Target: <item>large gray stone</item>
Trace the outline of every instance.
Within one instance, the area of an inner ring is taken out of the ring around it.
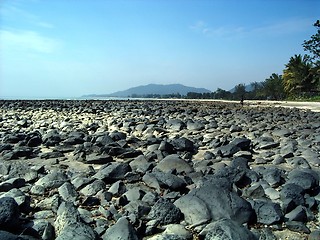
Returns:
[[[314,171],[310,169],[295,169],[291,171],[288,176],[289,179],[288,179],[287,183],[292,183],[297,185],[301,187],[306,191],[314,189],[318,187],[319,187],[319,175]]]
[[[57,217],[54,223],[54,228],[55,226],[57,236],[56,240],[68,240],[72,239],[91,240],[97,239],[96,234],[90,226],[82,222],[79,212],[73,204],[69,202],[63,202],[59,207],[57,214]]]
[[[173,174],[168,173],[164,173],[158,170],[156,170],[152,172],[153,176],[157,179],[160,185],[160,187],[168,188],[172,190],[175,190],[180,191],[184,190],[187,184],[186,183],[183,179]]]
[[[74,186],[70,182],[66,182],[58,188],[58,191],[62,199],[65,201],[75,202],[78,196],[78,194]]]
[[[106,232],[102,237],[103,240],[109,240],[113,239],[122,240],[139,240],[136,231],[132,225],[127,219],[123,217],[118,220],[117,223],[112,226],[113,227],[108,228]]]
[[[237,222],[229,219],[222,219],[208,225],[205,230],[200,233],[200,235],[205,235],[205,240],[256,240],[256,237],[246,228]]]
[[[112,163],[104,165],[104,166],[100,168],[98,172],[94,175],[93,174],[93,178],[95,178],[106,181],[107,182],[115,182],[115,181],[124,179],[127,172],[131,171],[131,169],[128,163],[126,163],[112,162]]]
[[[251,220],[254,213],[252,208],[249,202],[240,197],[234,192],[230,191],[230,189],[223,187],[218,186],[215,181],[207,183],[203,186],[198,189],[193,190],[187,195],[192,196],[196,196],[204,202],[208,208],[211,214],[212,220],[219,220],[225,218],[231,219],[240,223],[240,224],[248,222]]]
[[[160,170],[161,171],[166,173],[170,172],[175,169],[177,172],[178,173],[183,173],[181,172],[189,173],[193,171],[193,168],[184,160],[179,157],[180,156],[176,154],[172,154],[167,156],[160,161],[155,168]]]
[[[52,189],[53,188],[57,188],[59,187],[67,181],[68,179],[67,175],[63,172],[62,171],[54,170],[38,180],[38,181],[34,184],[42,187],[46,190]]]
[[[204,201],[195,196],[187,195],[185,195],[174,202],[175,207],[176,206],[180,209],[184,216],[184,220],[189,224],[195,226],[206,222],[210,220],[211,219],[211,215]]]
[[[100,191],[105,189],[106,187],[106,185],[104,181],[98,179],[93,182],[87,185],[83,188],[80,191],[80,193],[86,196],[90,196],[94,195]]]

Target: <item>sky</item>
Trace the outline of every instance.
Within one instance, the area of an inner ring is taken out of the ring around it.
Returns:
[[[273,73],[282,74],[285,65],[294,54],[304,54],[302,43],[317,31],[313,24],[319,17],[320,1],[316,0],[177,0],[11,0],[0,0],[0,98],[37,98],[48,97],[53,98],[78,97],[87,94],[107,94],[141,85],[179,83],[188,86],[206,88],[214,92],[217,88],[229,90],[239,83],[248,84],[255,81],[262,82]]]

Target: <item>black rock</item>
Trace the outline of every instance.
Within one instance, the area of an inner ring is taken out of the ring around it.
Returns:
[[[32,147],[36,147],[42,144],[42,136],[40,132],[36,130],[36,131],[31,132],[27,134],[26,138],[27,146]]]
[[[125,163],[113,162],[109,164],[107,164],[102,166],[99,170],[93,177],[99,179],[103,180],[107,182],[115,182],[115,181],[124,179],[126,173],[130,171],[131,171],[131,169],[128,163]]]
[[[272,135],[282,138],[280,137],[287,137],[291,135],[293,133],[288,129],[287,129],[283,128],[285,129],[274,130],[272,133]]]
[[[253,204],[253,208],[255,211],[257,218],[257,222],[260,223],[268,225],[272,225],[273,224],[278,223],[282,220],[283,216],[280,205],[276,203],[274,203],[270,201],[264,201],[260,200],[258,201],[254,201]]]
[[[134,200],[132,201],[131,201],[127,204],[124,207],[125,211],[128,212],[129,216],[130,214],[134,214],[136,218],[141,218],[145,216],[150,212],[151,208],[148,203],[145,202],[140,200]]]
[[[87,155],[85,161],[85,163],[90,164],[105,164],[113,161],[113,157],[109,155],[105,154],[101,155],[93,154],[89,155]]]
[[[71,182],[74,186],[77,189],[75,190],[79,190],[84,187],[88,184],[94,181],[94,179],[89,178],[85,176],[79,175],[81,176],[74,177]]]
[[[263,240],[276,240],[278,239],[274,234],[270,228],[262,228],[258,230],[256,229],[251,229],[252,232],[256,235],[256,239]]]
[[[156,170],[151,173],[154,175],[154,176],[158,181],[160,185],[160,187],[168,188],[172,190],[174,190],[183,191],[187,185],[185,181],[179,177],[173,174],[169,173],[165,173],[161,171],[157,170]]]
[[[20,221],[19,218],[20,214],[18,205],[14,199],[10,197],[4,197],[0,198],[0,229],[3,230],[8,230],[13,231],[18,229],[20,225]]]
[[[273,138],[269,137],[261,137],[255,140],[258,150],[259,149],[271,149],[279,146],[279,142],[275,142]]]
[[[1,144],[0,145],[0,153],[6,150],[11,150],[13,147],[13,145],[5,143]]]
[[[221,187],[217,185],[217,181],[212,181],[207,183],[203,186],[197,189],[192,190],[188,195],[197,197],[203,201],[207,206],[211,214],[212,220],[219,220],[224,218],[228,218],[236,221],[240,223],[240,224],[248,222],[253,218],[254,212],[249,202],[240,197],[229,189],[225,187]]]
[[[115,131],[109,134],[109,136],[110,136],[112,140],[117,141],[126,139],[127,135],[126,133],[122,132]]]
[[[251,186],[247,188],[243,191],[243,196],[253,199],[260,199],[265,197],[265,192],[261,184],[259,183],[253,183],[255,184],[251,184]]]
[[[156,224],[154,225],[165,225],[173,223],[179,223],[179,222],[182,217],[181,211],[172,203],[167,199],[161,198],[152,206],[150,213],[148,214],[148,218],[154,220],[155,220]]]
[[[226,144],[228,145],[224,145],[216,149],[215,151],[223,157],[229,157],[233,156],[233,155],[241,150],[241,148],[236,145],[232,144]]]
[[[162,140],[158,148],[158,150],[159,150],[163,152],[166,152],[170,154],[174,153],[175,149],[174,151],[174,146],[170,143],[169,142],[164,140],[163,142]]]
[[[246,138],[236,138],[229,143],[238,147],[242,150],[249,150],[251,142],[251,140]]]
[[[142,178],[143,182],[149,187],[157,190],[157,192],[160,192],[160,185],[162,185],[161,181],[159,181],[153,173],[147,172]]]
[[[107,134],[99,136],[95,139],[95,144],[99,146],[106,146],[110,144],[114,143],[114,140]]]
[[[35,237],[20,234],[16,235],[12,233],[6,231],[0,230],[0,239],[3,240],[36,240],[39,238],[33,238]]]
[[[306,191],[314,189],[318,187],[319,187],[319,175],[314,171],[310,169],[295,169],[291,171],[288,176],[289,179],[288,179],[287,183],[292,183],[297,185],[301,187]]]
[[[6,197],[13,198],[18,205],[19,209],[19,211],[25,213],[29,213],[31,209],[30,204],[31,200],[30,196],[29,196],[23,192],[19,189],[18,188],[14,188],[9,191],[3,194],[2,197]]]
[[[285,215],[285,219],[288,221],[292,221],[307,222],[307,216],[305,208],[301,206],[297,206],[297,207]]]
[[[282,184],[283,180],[283,171],[277,168],[273,167],[265,167],[261,172],[263,176],[263,179],[268,182],[271,187],[276,187]]]
[[[12,150],[12,151],[5,154],[4,153],[3,159],[6,160],[10,160],[22,158],[31,158],[36,156],[35,152],[34,152],[33,148],[24,146],[17,146],[17,147]]]
[[[300,156],[296,156],[298,157],[294,157],[287,160],[289,164],[290,164],[293,169],[298,168],[302,168],[309,169],[311,168],[307,160],[304,158]]]
[[[52,151],[54,152],[47,152],[40,154],[40,158],[47,159],[53,158],[57,158],[64,157],[64,154],[62,152],[56,151]]]
[[[7,134],[7,136],[6,134],[2,140],[3,143],[7,143],[14,144],[18,143],[18,142],[23,140],[25,139],[25,135],[23,134]]]
[[[5,181],[2,181],[0,184],[0,192],[6,192],[12,189],[13,188],[19,188],[24,186],[25,184],[25,179],[21,178],[11,178]]]
[[[304,197],[305,190],[301,187],[298,185],[291,183],[290,183],[283,185],[283,186],[280,192],[280,198],[282,202],[285,202],[286,200],[291,201],[297,206],[300,205],[304,205],[305,202]]]
[[[238,132],[242,131],[242,128],[241,127],[236,125],[232,125],[229,130],[231,133]]]
[[[309,234],[311,231],[310,230],[304,223],[296,221],[289,221],[287,222],[286,223],[286,227],[290,230],[296,232],[304,233]]]
[[[41,136],[35,136],[31,138],[30,138],[27,143],[27,146],[32,147],[36,147],[42,144],[42,140]]]
[[[100,199],[96,197],[92,196],[87,196],[89,197],[86,197],[82,203],[83,206],[99,206],[100,204]]]
[[[64,139],[63,144],[70,145],[75,145],[84,143],[85,141],[84,139],[78,136],[70,136],[65,140]]]
[[[44,135],[42,140],[44,145],[49,146],[54,146],[60,143],[62,139],[61,140],[61,136],[57,130],[51,130],[51,131]]]
[[[193,152],[195,151],[195,147],[193,142],[190,140],[184,137],[180,137],[182,138],[177,138],[172,140],[171,143],[173,146],[175,150],[180,151],[184,151]]]
[[[252,233],[246,228],[237,222],[229,219],[222,219],[213,223],[208,226],[207,225],[208,230],[206,234],[204,239],[207,240],[236,240],[234,239],[241,240],[256,240],[256,238],[253,233]],[[203,235],[203,232],[199,234]]]
[[[119,155],[119,158],[123,159],[134,158],[138,156],[143,154],[141,150],[132,149],[128,148],[130,149],[125,149],[125,152]]]

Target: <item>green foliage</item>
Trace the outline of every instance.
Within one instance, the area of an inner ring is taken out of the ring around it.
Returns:
[[[266,99],[276,100],[280,100],[284,99],[285,95],[283,84],[283,80],[282,75],[281,75],[274,73],[271,76],[265,80],[262,85],[262,92]]]
[[[218,99],[230,99],[232,94],[231,93],[231,92],[224,90],[220,88],[219,88],[214,92],[213,97],[213,98]]]
[[[314,74],[318,71],[313,69],[313,66],[308,55],[301,56],[300,54],[290,58],[289,63],[285,65],[286,67],[284,70],[283,78],[284,80],[284,89],[286,93],[290,96],[310,95],[312,92],[316,92],[318,88],[318,77]]]
[[[246,93],[246,91],[245,84],[239,84],[235,86],[233,95],[233,99],[236,100],[240,100],[244,98]]]
[[[314,25],[317,29],[317,30],[316,34],[312,35],[310,40],[305,40],[303,44],[304,50],[309,52],[311,55],[311,59],[316,62],[320,60],[320,22],[318,19],[317,21]]]

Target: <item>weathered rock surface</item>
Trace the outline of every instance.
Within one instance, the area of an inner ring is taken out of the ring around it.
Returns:
[[[0,101],[0,239],[126,239],[276,239],[317,239],[320,204],[319,168],[320,164],[320,113],[295,109],[241,105],[235,103],[178,101],[54,101]]]

